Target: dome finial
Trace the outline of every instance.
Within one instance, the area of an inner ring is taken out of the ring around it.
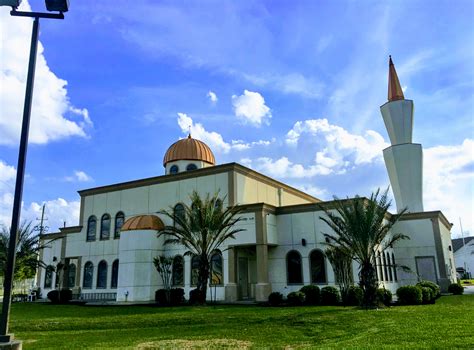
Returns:
[[[188,128],[188,139],[192,138],[191,135],[191,125],[189,125]]]
[[[404,95],[400,85],[400,83],[390,54],[389,56],[389,67],[388,88],[388,101],[392,102],[390,101],[402,100],[404,99]]]

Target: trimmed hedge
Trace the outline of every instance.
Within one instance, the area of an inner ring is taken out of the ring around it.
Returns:
[[[305,295],[303,292],[299,291],[295,291],[288,294],[287,297],[288,304],[295,306],[299,306],[304,304],[303,303],[305,302]]]
[[[305,285],[307,286],[303,286],[300,290],[300,292],[304,293],[305,297],[305,304],[310,305],[318,305],[320,302],[320,290],[318,286],[312,285]]]
[[[277,292],[273,292],[269,294],[268,301],[271,306],[278,306],[282,304],[283,302],[283,296],[281,293]]]
[[[350,286],[348,290],[346,295],[343,301],[345,305],[352,306],[357,306],[361,305],[363,298],[363,290],[361,287],[357,286]]]
[[[340,294],[338,289],[334,287],[330,286],[326,286],[321,289],[321,305],[335,305],[339,304],[340,300]]]
[[[403,286],[399,288],[398,288],[396,293],[398,298],[398,303],[402,305],[417,305],[421,304],[423,300],[423,296],[421,287],[417,286]]]
[[[178,305],[182,304],[185,300],[184,295],[184,289],[180,288],[174,288],[170,289],[170,300],[168,303],[167,297],[167,293],[166,289],[158,289],[155,293],[155,302],[159,304],[160,305]]]
[[[434,297],[432,289],[428,287],[421,287],[422,293],[422,303],[425,304],[431,304],[435,302],[435,297]]]
[[[453,294],[456,295],[462,295],[464,292],[464,287],[461,285],[457,283],[453,283],[448,286],[448,292]]]
[[[59,304],[64,304],[69,302],[72,298],[72,290],[68,289],[63,289],[59,291],[57,290],[53,290],[49,292],[48,291],[47,297],[52,303]]]
[[[426,287],[431,289],[432,293],[431,292],[433,299],[436,299],[440,297],[441,295],[441,291],[440,286],[433,282],[429,281],[420,281],[422,282],[418,282],[416,285],[420,287]]]
[[[376,296],[377,300],[380,304],[384,304],[386,306],[390,306],[392,301],[392,295],[391,291],[387,290],[383,288],[379,288],[378,290],[377,288]]]

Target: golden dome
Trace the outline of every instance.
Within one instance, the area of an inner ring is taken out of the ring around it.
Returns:
[[[154,215],[139,215],[126,220],[121,229],[121,231],[144,230],[162,230],[164,227],[162,220],[158,217]]]
[[[203,142],[192,138],[190,134],[188,137],[180,140],[171,145],[168,149],[164,157],[163,163],[164,167],[168,163],[172,161],[183,160],[196,160],[203,161],[212,165],[215,165],[215,158],[210,148]]]

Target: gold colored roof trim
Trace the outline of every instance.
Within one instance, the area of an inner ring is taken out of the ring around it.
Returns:
[[[164,227],[162,220],[158,217],[154,215],[139,215],[126,220],[121,229],[121,231],[144,230],[162,230]]]
[[[402,90],[400,84],[391,56],[389,56],[389,67],[388,88],[388,101],[392,102],[390,101],[402,100],[404,99],[404,95]]]
[[[199,140],[192,138],[190,133],[187,138],[179,140],[170,146],[165,154],[163,161],[163,165],[166,166],[166,164],[172,161],[183,160],[196,160],[203,161],[212,165],[215,165],[215,158],[210,148],[203,142]]]

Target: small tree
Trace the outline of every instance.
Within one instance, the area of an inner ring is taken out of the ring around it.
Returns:
[[[336,284],[338,284],[341,294],[342,302],[345,303],[349,289],[354,283],[352,265],[352,260],[351,252],[341,246],[330,246],[325,250],[325,254],[327,257],[333,268],[335,276]]]
[[[360,285],[364,292],[363,306],[369,308],[378,306],[376,295],[378,284],[376,272],[376,251],[383,253],[388,247],[392,246],[398,241],[409,237],[399,233],[389,233],[392,227],[406,211],[406,209],[395,215],[387,216],[391,202],[388,198],[388,188],[379,198],[380,190],[373,193],[369,199],[358,197],[346,200],[335,200],[336,214],[324,208],[322,209],[328,217],[319,217],[333,230],[334,234],[325,234],[328,246],[336,248],[340,247],[349,252],[353,258],[359,265],[359,277]]]
[[[174,224],[165,226],[165,228],[158,232],[158,236],[167,235],[172,237],[165,240],[165,244],[177,244],[183,246],[188,250],[187,254],[195,255],[198,259],[199,266],[197,286],[199,303],[205,303],[209,279],[210,265],[210,258],[213,252],[217,250],[226,240],[235,238],[235,234],[245,230],[245,229],[233,227],[242,219],[237,215],[242,212],[244,208],[232,206],[224,209],[223,200],[219,198],[217,193],[212,196],[208,194],[203,200],[195,190],[190,196],[191,205],[184,205],[184,210],[185,216],[180,213],[176,213],[172,207],[167,211],[161,211],[160,213],[170,218]]]
[[[166,300],[168,304],[170,303],[171,287],[171,282],[172,268],[173,260],[171,257],[167,257],[160,255],[162,256],[155,257],[153,261],[156,268],[162,280],[164,287],[166,291]]]

